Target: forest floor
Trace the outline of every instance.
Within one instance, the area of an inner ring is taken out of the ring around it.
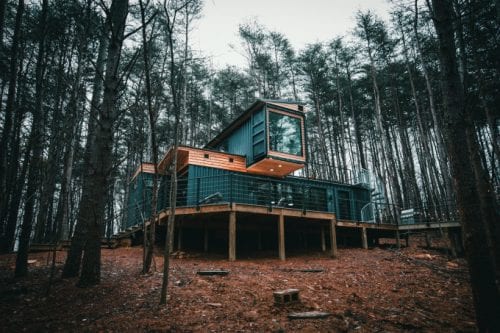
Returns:
[[[283,262],[276,259],[241,259],[230,263],[221,256],[206,256],[194,253],[183,254],[171,260],[171,268],[168,306],[158,305],[162,276],[162,259],[159,251],[156,257],[156,273],[141,276],[142,251],[141,247],[110,249],[102,250],[102,281],[100,285],[84,289],[76,287],[76,279],[59,279],[60,271],[66,254],[63,250],[57,253],[58,274],[48,295],[46,293],[50,266],[46,265],[48,253],[31,253],[29,278],[13,280],[14,255],[0,255],[0,332],[32,332],[80,331],[113,332],[145,331],[150,332],[224,332],[228,331],[253,332],[475,332],[474,314],[466,264],[463,259],[451,259],[440,249],[425,249],[412,239],[409,247],[398,251],[388,245],[367,250],[353,248],[339,249],[339,258],[334,260],[320,253],[311,253],[290,258]],[[296,287],[300,292],[300,302],[289,305],[274,305],[273,291]],[[288,319],[287,315],[291,312],[312,310],[325,311],[332,315],[324,319]],[[206,269],[222,269],[230,271],[227,276],[200,276],[195,272]],[[303,269],[318,269],[322,272],[299,272]]]

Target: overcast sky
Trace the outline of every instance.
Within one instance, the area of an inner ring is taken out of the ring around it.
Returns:
[[[244,66],[246,61],[241,54],[241,48],[238,36],[238,25],[255,19],[269,29],[283,33],[290,41],[296,50],[303,48],[306,44],[318,41],[327,41],[336,36],[346,35],[353,30],[355,24],[354,20],[356,11],[361,10],[371,9],[381,17],[387,19],[390,5],[387,0],[205,0],[202,16],[196,23],[191,33],[192,45],[195,49],[201,51],[203,55],[212,57],[214,66],[219,67],[227,65]],[[236,46],[237,50],[232,49],[230,45]]]

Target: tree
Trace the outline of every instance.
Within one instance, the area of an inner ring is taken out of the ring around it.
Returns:
[[[33,150],[29,165],[27,191],[28,194],[24,209],[25,210],[19,240],[19,246],[16,258],[16,262],[15,277],[22,277],[26,275],[28,270],[28,255],[35,208],[36,194],[39,188],[41,178],[39,174],[41,168],[43,156],[43,138],[45,122],[44,112],[42,107],[44,88],[43,84],[45,68],[45,51],[46,27],[48,11],[48,0],[43,0],[40,15],[38,29],[38,49],[36,69],[35,104],[33,111],[33,120],[28,144],[29,150]]]
[[[105,205],[108,187],[110,183],[110,174],[113,167],[112,162],[112,150],[114,135],[113,130],[118,114],[117,99],[121,86],[120,64],[122,47],[124,39],[125,24],[128,13],[128,0],[113,0],[109,9],[104,7],[107,14],[106,26],[110,37],[107,54],[106,69],[104,77],[104,91],[101,107],[98,114],[98,120],[94,122],[95,134],[94,140],[90,147],[89,166],[84,181],[88,181],[89,186],[83,190],[78,219],[77,223],[80,227],[78,232],[85,232],[83,250],[80,242],[72,242],[65,265],[65,276],[71,276],[78,272],[80,259],[82,263],[82,268],[79,281],[79,286],[87,286],[94,285],[100,282],[101,254],[100,248],[101,244],[100,227],[104,223]]]
[[[8,198],[6,185],[7,181],[6,175],[7,175],[10,145],[10,139],[13,137],[11,131],[12,123],[12,119],[15,113],[19,112],[15,108],[15,102],[19,63],[18,59],[21,41],[21,28],[25,6],[23,0],[19,0],[16,14],[14,30],[10,54],[9,73],[9,85],[7,99],[5,107],[5,113],[2,134],[0,140],[0,193],[2,193],[2,198],[0,198],[0,223],[4,224],[7,215],[8,203]],[[1,242],[2,246],[2,252],[7,252],[13,250],[15,230],[16,225],[14,220],[14,224],[11,223],[4,226],[2,235],[3,241]]]
[[[451,0],[433,0],[433,20],[438,38],[444,100],[445,132],[445,138],[448,148],[455,190],[464,236],[464,242],[468,264],[478,327],[481,332],[500,332],[500,297],[495,268],[496,262],[490,246],[494,245],[497,240],[494,230],[489,230],[490,226],[498,223],[499,217],[490,203],[483,203],[485,195],[481,193],[484,189],[476,185],[478,181],[473,169],[474,162],[470,158],[476,158],[477,145],[475,141],[474,130],[470,115],[467,111],[465,105],[463,88],[459,74],[453,24],[455,18]],[[489,206],[494,212],[486,212],[485,206]]]

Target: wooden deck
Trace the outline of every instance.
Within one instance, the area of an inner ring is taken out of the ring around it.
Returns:
[[[236,260],[236,228],[239,218],[253,216],[271,218],[271,226],[274,218],[276,223],[273,227],[277,229],[277,244],[279,259],[286,260],[285,245],[285,231],[288,225],[287,221],[301,221],[307,225],[307,223],[314,223],[321,226],[321,247],[334,259],[337,255],[337,228],[347,228],[359,233],[362,248],[368,248],[369,234],[377,233],[382,238],[390,237],[396,239],[396,244],[400,247],[400,237],[408,238],[409,232],[429,232],[440,229],[460,228],[460,224],[456,222],[451,222],[403,225],[368,223],[346,220],[337,220],[335,214],[330,212],[308,211],[274,206],[270,207],[235,203],[214,204],[176,208],[175,215],[182,218],[191,218],[191,226],[197,226],[204,229],[206,234],[207,225],[212,223],[219,226],[227,225],[228,257],[230,261]],[[159,225],[165,225],[171,210],[167,209],[159,212]],[[204,235],[205,243],[208,236]],[[204,223],[199,222],[204,217]],[[181,227],[176,224],[176,229]],[[329,244],[328,250],[325,245]],[[205,244],[205,249],[209,245]]]

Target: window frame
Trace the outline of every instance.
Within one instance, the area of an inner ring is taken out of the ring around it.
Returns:
[[[269,156],[281,158],[288,160],[305,161],[305,154],[306,150],[305,143],[304,118],[303,116],[288,112],[283,111],[268,107],[267,110],[266,132],[268,157]],[[301,146],[301,155],[297,155],[293,154],[276,151],[271,149],[270,136],[270,117],[269,113],[271,112],[291,117],[296,118],[300,120]]]

